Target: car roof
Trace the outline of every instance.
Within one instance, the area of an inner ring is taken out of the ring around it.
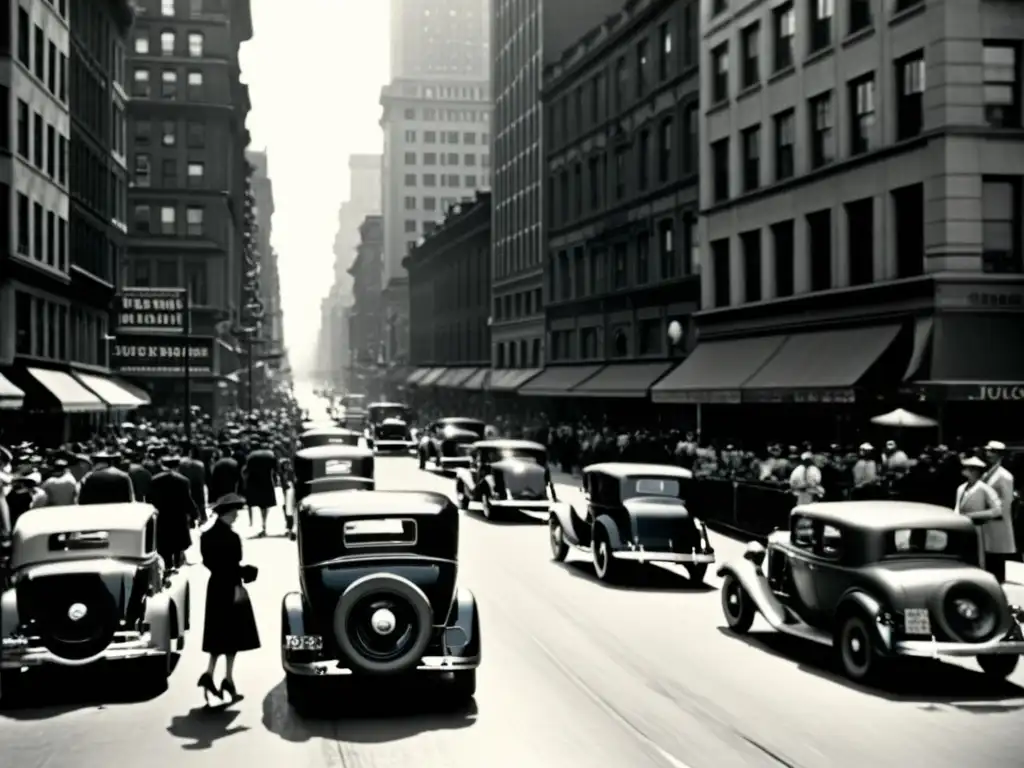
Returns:
[[[157,510],[149,503],[137,502],[125,503],[85,505],[50,506],[28,510],[19,517],[16,524],[16,532],[24,539],[56,533],[76,531],[109,530],[143,530]]]
[[[479,448],[495,448],[536,450],[546,451],[545,447],[539,443],[532,441],[517,439],[491,439],[487,440],[479,441],[474,445]]]
[[[968,518],[957,514],[950,508],[930,504],[908,501],[878,500],[821,502],[800,505],[793,509],[792,514],[804,514],[833,524],[880,531],[909,527],[973,528],[973,524]]]
[[[379,401],[368,404],[369,409],[384,407],[392,407],[409,408],[409,406],[403,403],[396,402],[390,401]]]
[[[383,515],[396,516],[407,515],[420,517],[439,514],[452,504],[451,500],[446,494],[429,491],[384,491],[341,490],[316,493],[307,497],[303,502],[307,512],[335,517],[374,515]]]
[[[585,473],[598,473],[607,475],[620,479],[639,476],[644,477],[653,477],[658,476],[679,479],[692,479],[692,474],[691,470],[673,465],[651,463],[605,462],[587,466],[584,470]]]
[[[349,434],[362,435],[359,431],[336,425],[332,426],[324,425],[308,429],[301,433],[299,437],[315,434],[342,434],[349,435]]]
[[[363,446],[341,445],[332,445],[314,446],[301,449],[296,454],[297,458],[309,460],[339,458],[373,458],[374,454],[372,450]]]
[[[469,417],[449,416],[438,419],[438,423],[444,423],[463,422],[479,424],[484,424],[485,422],[479,419]]]

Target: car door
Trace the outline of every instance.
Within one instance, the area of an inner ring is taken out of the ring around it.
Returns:
[[[834,609],[842,596],[852,584],[851,571],[844,563],[845,543],[844,531],[841,526],[819,523],[819,529],[816,533],[815,552],[818,560],[816,577],[814,581],[817,598],[816,609],[818,617],[823,621],[834,614]]]
[[[577,542],[583,546],[589,546],[592,538],[591,525],[591,505],[594,501],[595,496],[600,493],[600,476],[595,473],[585,473],[581,484],[582,492],[582,503],[571,503],[573,529]]]
[[[790,577],[792,581],[791,600],[791,608],[807,621],[812,621],[817,611],[818,601],[816,582],[818,567],[818,559],[815,553],[816,540],[815,521],[807,516],[795,515],[791,523],[791,539],[789,555]]]

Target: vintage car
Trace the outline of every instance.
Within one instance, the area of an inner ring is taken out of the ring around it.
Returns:
[[[368,408],[368,419],[367,436],[371,444],[377,452],[410,451],[416,447],[417,443],[412,436],[411,427],[412,415],[409,407],[403,404],[391,402],[374,402]]]
[[[694,583],[703,581],[708,566],[715,561],[715,552],[710,543],[705,524],[690,513],[685,504],[686,494],[693,477],[689,470],[669,465],[632,463],[600,463],[585,467],[582,480],[585,508],[565,503],[552,504],[549,520],[549,541],[553,559],[563,561],[571,548],[587,553],[592,557],[596,575],[602,581],[613,583],[625,580],[627,564],[669,563],[683,565]]]
[[[477,419],[460,417],[446,417],[432,423],[425,428],[417,450],[420,469],[425,469],[429,461],[438,469],[445,470],[455,467],[470,465],[473,444],[483,439],[486,427],[485,423]]]
[[[557,500],[547,463],[547,452],[543,445],[523,440],[497,439],[477,442],[473,447],[470,467],[456,469],[456,498],[461,509],[468,510],[472,501],[481,503],[484,516],[489,520],[511,511],[541,514],[547,519],[552,502]]]
[[[364,444],[365,436],[357,431],[338,426],[324,426],[303,431],[299,436],[298,440],[301,448],[315,447],[326,445],[336,445],[359,446]]]
[[[145,502],[87,506],[44,507],[21,514],[12,534],[10,583],[0,596],[0,696],[6,704],[17,700],[26,682],[24,674],[41,665],[79,667],[102,661],[134,662],[132,672],[123,672],[145,690],[159,692],[166,686],[174,655],[182,650],[190,623],[190,587],[185,572],[168,573],[156,550],[157,510]]]
[[[362,431],[365,427],[368,415],[365,395],[359,394],[344,394],[339,399],[335,418],[340,425],[351,429]]]
[[[366,447],[346,445],[321,445],[298,450],[294,455],[293,466],[295,478],[294,501],[297,509],[307,496],[317,493],[345,490],[372,490],[375,486],[375,458],[373,452]]]
[[[1003,679],[1013,672],[1024,649],[1023,610],[1009,605],[1001,587],[993,576],[979,567],[978,535],[971,520],[946,508],[913,502],[891,501],[847,501],[801,505],[792,510],[788,530],[772,532],[765,547],[752,541],[741,560],[722,564],[722,606],[728,628],[737,633],[746,633],[759,613],[774,630],[834,648],[841,671],[854,682],[876,679],[898,657],[975,657],[983,672]]]
[[[344,674],[362,681],[408,675],[433,675],[451,685],[448,693],[467,701],[476,691],[476,671],[482,655],[478,611],[473,593],[458,584],[459,511],[446,495],[432,492],[372,491],[315,494],[302,501],[305,523],[299,535],[300,590],[285,594],[282,607],[281,642],[288,701],[299,713],[313,711],[320,702],[325,678]]]

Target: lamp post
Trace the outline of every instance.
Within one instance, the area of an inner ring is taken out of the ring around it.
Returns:
[[[678,348],[683,339],[685,331],[681,323],[677,320],[673,320],[668,325],[667,332],[670,348],[670,358]],[[696,404],[696,433],[699,441],[702,427],[702,412],[701,403]]]

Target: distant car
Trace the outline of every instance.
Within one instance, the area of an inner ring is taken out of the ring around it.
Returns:
[[[693,476],[689,470],[669,465],[633,463],[599,463],[584,468],[582,481],[585,507],[562,503],[553,504],[549,520],[549,541],[553,559],[563,561],[571,548],[592,556],[595,572],[600,580],[611,583],[625,581],[625,564],[671,563],[685,566],[693,582],[703,582],[708,566],[715,561],[715,552],[710,543],[705,524],[690,513],[684,502]]]
[[[443,470],[470,464],[473,444],[483,439],[486,426],[484,422],[478,419],[459,417],[446,417],[434,422],[427,426],[420,438],[418,449],[419,469],[425,469],[428,463],[433,463],[436,468]]]
[[[144,502],[107,505],[48,507],[31,510],[20,515],[12,535],[10,586],[0,595],[0,694],[5,704],[21,696],[27,671],[42,666],[80,667],[103,661],[131,665],[131,671],[119,666],[117,674],[147,690],[164,690],[175,654],[183,649],[190,622],[190,591],[188,577],[184,572],[168,573],[156,550],[157,510]]]
[[[368,406],[368,417],[367,436],[373,448],[379,453],[396,451],[409,452],[418,445],[412,434],[411,424],[412,416],[410,408],[404,404],[392,402],[374,402]]]
[[[721,565],[718,573],[723,576],[722,605],[727,624],[732,631],[746,634],[758,612],[777,631],[835,648],[841,669],[852,681],[874,681],[899,657],[975,657],[983,672],[1003,679],[1013,672],[1024,649],[1023,610],[1009,605],[1003,589],[993,576],[979,567],[978,535],[972,522],[946,508],[911,502],[889,501],[851,501],[800,505],[791,512],[789,529],[770,534],[766,548],[755,542],[749,545],[743,559]]]
[[[295,453],[293,459],[293,469],[295,478],[294,503],[298,508],[307,496],[318,493],[346,490],[373,490],[375,486],[375,457],[373,452],[366,447],[334,444],[302,448]]]
[[[355,446],[366,445],[366,439],[363,433],[353,430],[338,426],[322,426],[306,430],[299,435],[299,445],[303,448],[327,445],[340,445]]]
[[[470,467],[456,469],[456,497],[461,509],[467,510],[472,502],[481,502],[484,517],[491,520],[509,511],[543,514],[547,518],[552,502],[557,500],[548,467],[546,449],[538,443],[522,440],[495,439],[476,442],[473,447]]]
[[[476,671],[482,657],[479,617],[473,593],[458,585],[459,511],[444,493],[384,491],[317,493],[304,500],[300,511],[305,521],[299,535],[300,590],[285,594],[282,606],[281,642],[288,701],[300,714],[314,711],[325,698],[322,687],[331,676],[353,675],[365,681],[408,674],[431,676],[450,685],[449,692],[458,699],[469,700],[476,692]]]
[[[351,429],[362,431],[365,427],[367,417],[366,400],[365,395],[350,393],[341,396],[338,401],[335,418],[339,425]]]

